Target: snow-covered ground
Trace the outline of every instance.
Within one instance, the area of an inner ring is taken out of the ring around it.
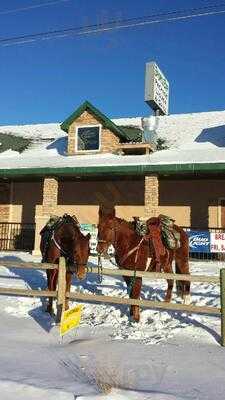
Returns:
[[[139,324],[130,322],[128,306],[85,304],[80,327],[61,338],[53,320],[44,312],[45,300],[34,298],[21,298],[10,296],[0,296],[0,400],[49,400],[86,399],[119,400],[128,399],[177,400],[181,399],[220,400],[225,398],[225,349],[220,346],[220,317],[214,316],[142,309],[141,320]],[[23,288],[46,288],[45,273],[37,270],[10,269],[0,266],[0,286]],[[83,283],[74,280],[72,290],[116,296],[127,296],[125,283],[119,278],[104,277],[100,285],[97,275],[89,274]],[[200,305],[219,306],[219,287],[211,284],[192,284],[192,303]],[[166,284],[161,281],[145,281],[143,284],[142,297],[155,300],[163,300]],[[191,262],[191,272],[197,274],[217,275],[223,263],[207,262]],[[2,253],[0,255],[0,264],[4,260],[19,261],[40,261],[27,253]],[[174,290],[173,301],[181,302]],[[90,264],[96,261],[92,258]]]

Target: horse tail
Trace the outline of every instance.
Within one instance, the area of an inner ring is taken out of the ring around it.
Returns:
[[[189,267],[189,243],[187,233],[181,228],[177,226],[175,228],[180,234],[180,248],[178,248],[175,252],[175,272],[178,274],[190,274]],[[190,281],[176,281],[176,285],[177,295],[182,297],[186,303],[190,302]]]

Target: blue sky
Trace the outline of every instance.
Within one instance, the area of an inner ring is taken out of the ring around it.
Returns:
[[[218,16],[206,16],[180,22],[164,23],[95,34],[88,36],[63,38],[5,47],[0,47],[0,76],[1,88],[0,125],[15,124],[58,122],[63,120],[86,99],[91,102],[109,117],[146,116],[152,113],[150,108],[144,103],[144,79],[145,63],[152,60],[156,61],[170,82],[170,113],[186,113],[225,109],[225,13]],[[184,0],[141,0],[137,1],[125,0],[69,0],[46,7],[42,7],[8,14],[1,14],[1,12],[47,2],[51,0],[1,0],[0,5],[0,38],[5,38],[25,34],[92,24],[120,18],[129,18],[149,15],[153,13],[166,12],[222,3],[222,1]]]

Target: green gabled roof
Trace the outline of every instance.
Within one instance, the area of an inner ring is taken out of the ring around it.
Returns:
[[[85,101],[81,106],[74,111],[61,125],[61,129],[68,133],[69,127],[73,122],[75,120],[85,111],[88,111],[98,119],[102,121],[103,126],[109,129],[113,132],[119,137],[123,140],[127,139],[125,132],[102,113],[89,102]]]

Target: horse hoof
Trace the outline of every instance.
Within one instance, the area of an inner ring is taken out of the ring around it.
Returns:
[[[167,296],[164,300],[164,302],[169,303],[171,302],[171,298],[167,298]]]
[[[139,313],[135,313],[130,315],[132,323],[133,322],[139,322],[140,320],[140,314]]]
[[[136,322],[137,324],[140,320],[140,316],[138,317],[131,316],[131,322]]]

